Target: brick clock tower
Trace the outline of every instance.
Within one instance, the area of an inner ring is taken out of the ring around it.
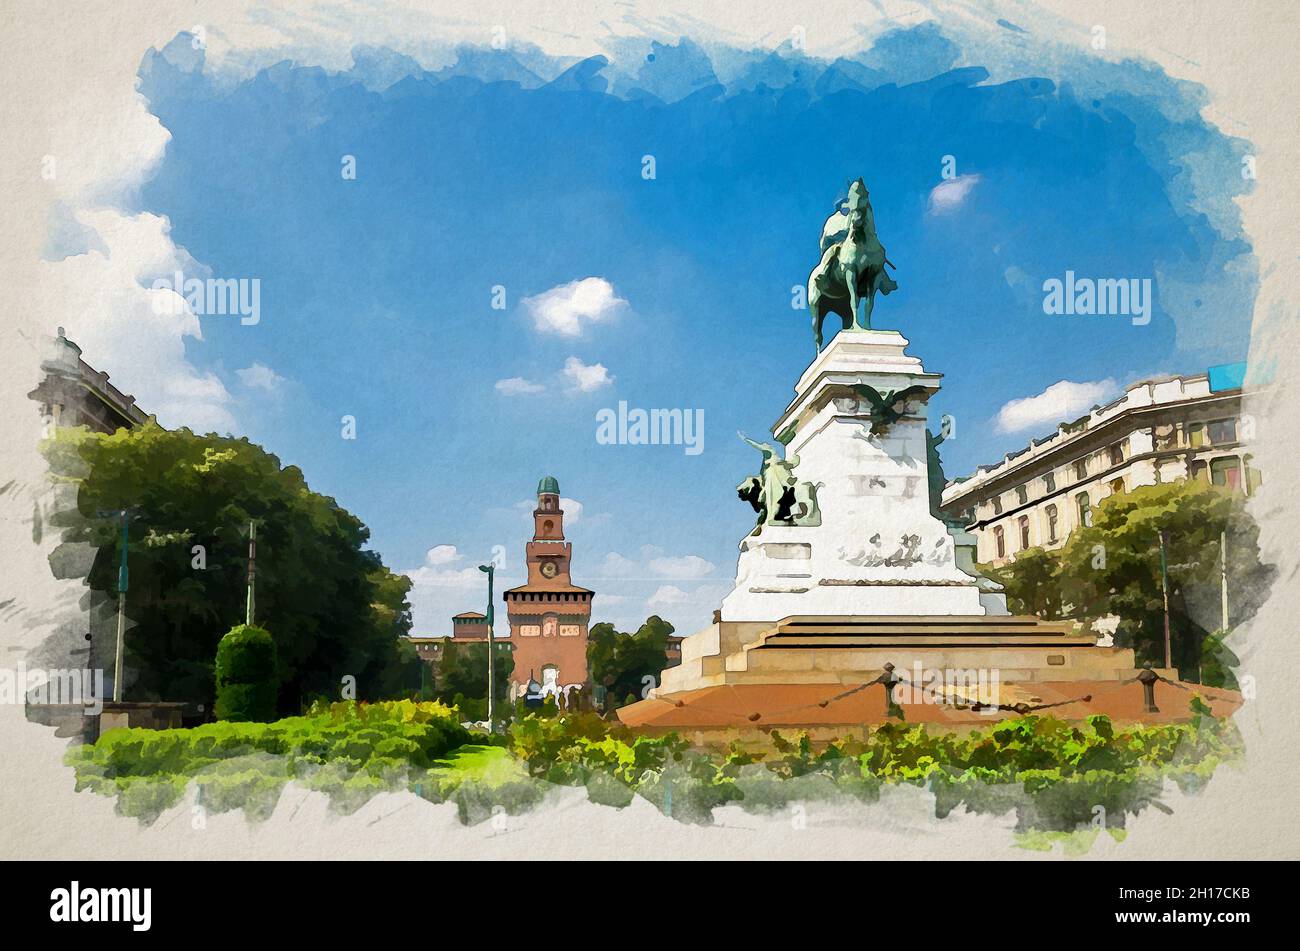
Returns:
[[[574,585],[571,578],[571,543],[565,541],[558,481],[547,475],[538,483],[533,538],[526,546],[527,583],[503,592],[513,649],[512,697],[524,695],[529,679],[536,680],[547,693],[576,684],[585,691],[589,677],[586,656],[591,605],[594,591]]]

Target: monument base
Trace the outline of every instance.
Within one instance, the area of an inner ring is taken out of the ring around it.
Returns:
[[[900,673],[916,670],[994,670],[1001,682],[1121,680],[1136,675],[1133,650],[1097,647],[1094,636],[1073,633],[1072,624],[1019,616],[791,616],[775,624],[721,621],[682,641],[682,663],[664,671],[654,697],[713,686],[748,684],[857,684],[875,681],[889,664]]]

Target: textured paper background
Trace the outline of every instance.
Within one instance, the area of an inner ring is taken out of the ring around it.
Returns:
[[[1202,83],[1211,93],[1203,115],[1226,132],[1252,141],[1259,165],[1255,191],[1238,201],[1262,271],[1252,333],[1251,361],[1274,357],[1277,383],[1269,395],[1246,405],[1259,421],[1254,455],[1267,483],[1253,502],[1265,555],[1281,571],[1270,602],[1233,643],[1259,694],[1236,717],[1249,749],[1243,769],[1221,769],[1207,790],[1194,797],[1167,796],[1173,815],[1148,810],[1130,823],[1124,844],[1099,839],[1089,858],[1300,857],[1294,804],[1300,791],[1300,695],[1295,682],[1300,643],[1295,626],[1300,546],[1295,543],[1300,462],[1289,422],[1300,408],[1300,325],[1296,282],[1297,208],[1297,8],[1288,2],[1060,2],[999,4],[999,15],[1085,43],[1092,24],[1104,24],[1111,50],[1154,61],[1171,75]],[[570,791],[502,828],[460,826],[453,805],[432,805],[411,795],[382,796],[349,818],[329,816],[322,796],[290,788],[272,820],[253,827],[239,814],[208,816],[205,829],[193,829],[188,806],[178,807],[149,828],[114,815],[112,799],[73,792],[71,772],[60,764],[65,742],[24,719],[21,706],[0,707],[0,857],[72,858],[411,857],[784,857],[1042,858],[1011,847],[1010,820],[961,815],[934,823],[924,796],[907,789],[868,810],[809,805],[806,829],[794,829],[788,813],[765,817],[722,809],[716,828],[688,828],[639,801],[622,812],[586,803],[582,791]],[[101,115],[132,88],[143,52],[198,24],[273,39],[257,22],[257,4],[238,2],[76,4],[3,0],[0,134],[6,146],[1,169],[0,400],[0,665],[14,666],[77,593],[55,582],[31,538],[32,503],[44,468],[34,449],[41,422],[25,395],[36,383],[34,342],[58,320],[43,310],[38,262],[53,192],[39,174],[43,155],[131,167],[129,142],[117,142]],[[817,3],[690,4],[538,3],[410,4],[404,28],[483,40],[495,23],[514,32],[544,32],[558,53],[589,54],[609,23],[625,33],[657,29],[775,45],[796,23],[806,26],[813,55],[817,38],[881,16],[868,4],[827,0]],[[276,4],[298,14],[312,42],[380,41],[340,30],[326,3]],[[990,5],[926,4],[946,23]],[[905,19],[915,3],[884,4],[887,14]],[[375,23],[392,23],[391,5],[376,5]]]

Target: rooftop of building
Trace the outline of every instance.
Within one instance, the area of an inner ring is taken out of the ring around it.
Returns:
[[[553,494],[558,495],[560,491],[558,480],[554,477],[546,474],[539,482],[537,490],[537,495],[546,494]]]
[[[979,466],[972,475],[949,481],[943,493],[946,503],[1017,468],[1084,437],[1124,415],[1140,410],[1166,406],[1240,392],[1245,382],[1246,363],[1233,363],[1211,367],[1204,373],[1185,376],[1161,376],[1146,378],[1129,384],[1121,395],[1108,403],[1094,405],[1089,412],[1071,421],[1059,423],[1055,433],[1030,441],[1026,447],[1007,453],[999,462]]]
[[[507,589],[502,594],[507,594],[519,592],[552,593],[577,593],[594,594],[593,590],[570,584],[565,585],[548,582],[543,584],[531,585],[527,583]]]

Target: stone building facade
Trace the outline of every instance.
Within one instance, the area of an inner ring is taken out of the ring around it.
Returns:
[[[575,687],[585,690],[589,680],[587,661],[588,632],[594,591],[573,584],[571,573],[572,544],[565,540],[558,481],[547,475],[538,484],[533,537],[525,546],[526,583],[503,592],[513,653],[512,697],[524,694],[531,679],[537,682],[545,694]]]
[[[44,339],[41,357],[41,382],[28,396],[39,405],[41,415],[52,427],[66,427],[84,425],[95,431],[110,434],[121,428],[129,428],[145,423],[151,417],[137,406],[133,396],[123,393],[109,382],[109,373],[95,369],[82,358],[81,348],[65,336],[61,326],[56,337]]]
[[[466,611],[452,617],[452,635],[428,636],[412,635],[408,638],[416,648],[418,656],[436,671],[445,656],[447,645],[452,642],[461,643],[485,642],[487,638],[487,625],[486,616],[480,612]],[[498,643],[503,639],[497,637]]]
[[[1195,478],[1250,494],[1262,483],[1260,473],[1251,466],[1249,444],[1254,422],[1242,413],[1243,363],[1212,367],[1205,374],[1147,380],[1130,385],[1122,396],[1076,420],[1059,425],[1055,433],[947,485],[942,496],[944,512],[963,519],[977,539],[977,561],[988,564],[1004,564],[1029,547],[1059,548],[1077,527],[1091,524],[1093,510],[1108,496],[1143,486]]]

